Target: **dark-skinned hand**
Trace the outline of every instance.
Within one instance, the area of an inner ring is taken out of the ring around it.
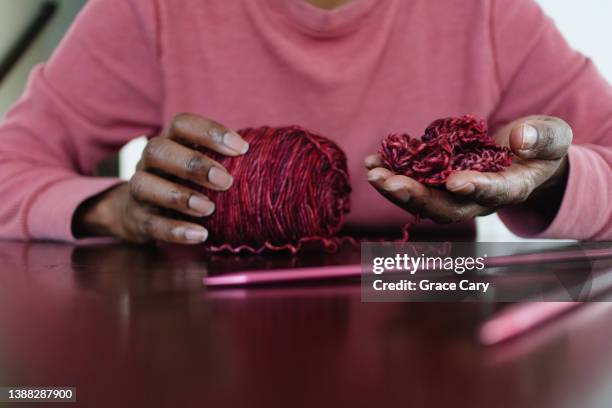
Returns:
[[[174,118],[161,135],[148,141],[135,173],[128,183],[117,186],[89,200],[78,208],[73,221],[73,229],[77,236],[113,236],[127,241],[139,243],[151,241],[159,241],[184,244],[197,244],[205,241],[208,236],[207,230],[197,223],[188,221],[190,216],[198,218],[209,216],[215,211],[215,205],[206,195],[187,186],[193,184],[217,191],[225,191],[231,187],[234,179],[221,164],[194,148],[200,146],[227,156],[237,156],[246,153],[249,146],[237,133],[214,121],[192,114],[180,114]]]
[[[431,219],[439,223],[452,223],[471,219],[477,216],[488,215],[502,207],[524,203],[533,205],[548,215],[556,213],[565,187],[568,168],[567,153],[572,141],[572,131],[569,125],[559,118],[544,116],[530,116],[515,121],[498,131],[494,136],[497,142],[503,146],[509,146],[516,156],[511,166],[500,172],[494,173],[484,173],[473,171],[457,171],[450,175],[445,184],[445,188],[429,187],[403,175],[397,175],[382,167],[382,161],[378,155],[367,156],[365,164],[368,169],[368,180],[381,194],[400,207],[416,215]]]

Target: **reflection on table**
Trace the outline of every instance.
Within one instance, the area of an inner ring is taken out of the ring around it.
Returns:
[[[0,385],[77,386],[77,401],[87,407],[132,406],[395,406],[546,407],[611,405],[609,389],[612,384],[612,351],[610,347],[612,310],[607,302],[590,305],[537,333],[491,349],[479,345],[474,335],[479,324],[501,305],[481,303],[361,303],[359,282],[240,289],[232,292],[207,291],[202,282],[212,265],[222,265],[219,260],[212,262],[199,248],[174,249],[113,244],[85,247],[46,243],[40,244],[0,242]],[[223,260],[228,270],[235,263],[281,262],[297,264],[307,261],[287,257],[273,260],[241,258]]]

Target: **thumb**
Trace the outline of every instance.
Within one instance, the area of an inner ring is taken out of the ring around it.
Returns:
[[[563,120],[555,117],[541,116],[535,116],[520,122],[512,128],[509,140],[510,147],[515,154],[521,158],[530,159],[554,160],[565,156],[571,144],[573,136],[571,127]]]

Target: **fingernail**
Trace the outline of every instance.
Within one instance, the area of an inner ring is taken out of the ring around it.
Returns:
[[[177,227],[172,230],[173,235],[178,238],[183,238],[187,241],[197,243],[206,241],[208,235],[208,231],[202,227],[198,229],[194,228]]]
[[[536,128],[526,123],[523,127],[521,150],[525,150],[533,148],[536,144],[538,139],[538,132]]]
[[[224,134],[223,139],[223,143],[228,147],[232,149],[241,154],[245,154],[249,148],[249,144],[241,138],[238,134],[229,131]]]
[[[207,216],[213,213],[215,209],[215,204],[211,201],[198,196],[192,195],[188,201],[188,207],[193,210],[203,215],[203,216]]]
[[[449,184],[447,187],[449,191],[462,194],[471,194],[475,191],[475,187],[472,183],[454,184],[453,182],[449,182]]]
[[[385,189],[388,191],[392,193],[393,193],[394,197],[405,203],[409,201],[411,198],[410,194],[402,184],[391,184]]]
[[[201,229],[200,229],[189,228],[185,230],[184,236],[187,241],[196,242],[202,242],[206,241],[208,234],[207,230],[203,228]]]
[[[215,166],[212,166],[208,174],[208,178],[210,182],[214,184],[223,189],[227,189],[232,185],[233,181],[233,177],[225,171]]]

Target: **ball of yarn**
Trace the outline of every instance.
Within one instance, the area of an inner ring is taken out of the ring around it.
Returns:
[[[328,248],[336,243],[335,235],[339,230],[350,207],[349,195],[351,191],[345,153],[335,144],[326,138],[296,126],[278,128],[266,127],[242,129],[238,132],[250,145],[249,151],[243,156],[229,157],[208,152],[211,156],[225,167],[234,178],[234,185],[226,192],[205,191],[207,195],[216,203],[216,209],[212,216],[204,219],[203,224],[209,231],[208,248],[213,251],[250,252],[258,253],[264,250],[288,250],[295,253],[306,243],[318,241]]]
[[[435,186],[443,185],[452,172],[462,170],[472,170],[484,172],[497,172],[512,164],[512,154],[510,148],[499,146],[488,133],[487,125],[484,120],[480,120],[471,115],[466,115],[459,118],[450,117],[436,120],[427,127],[423,136],[419,139],[413,138],[407,134],[391,134],[383,140],[379,153],[386,168],[397,174],[401,174],[412,178],[426,185]]]

